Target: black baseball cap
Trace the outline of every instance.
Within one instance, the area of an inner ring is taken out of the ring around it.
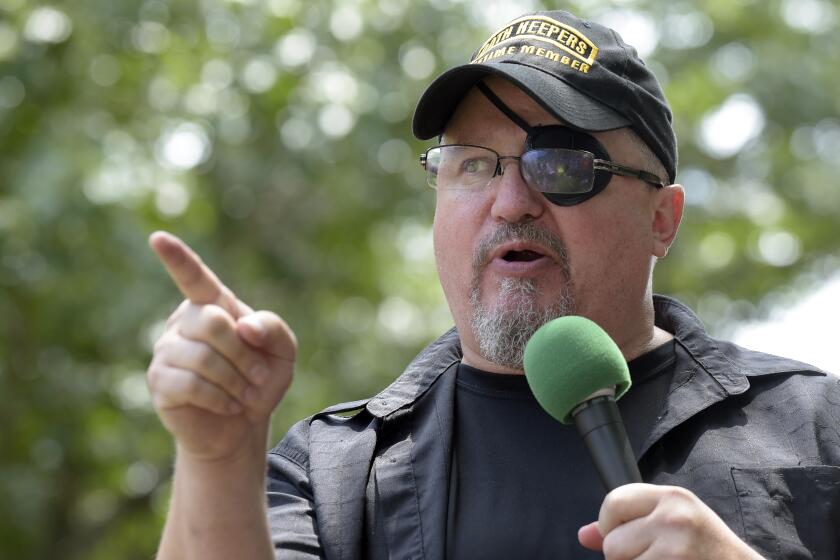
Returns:
[[[450,69],[437,78],[426,90],[419,101],[413,118],[413,134],[420,139],[429,139],[442,134],[457,105],[474,85],[488,76],[497,75],[511,81],[557,118],[574,128],[589,132],[610,130],[630,126],[661,160],[672,184],[675,180],[677,164],[677,142],[672,126],[672,114],[659,83],[632,46],[627,45],[614,30],[599,24],[583,20],[565,11],[541,11],[524,15],[510,22],[496,32],[473,54],[469,63]]]

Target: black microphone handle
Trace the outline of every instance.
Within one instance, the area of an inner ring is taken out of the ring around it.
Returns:
[[[575,424],[586,445],[595,464],[607,492],[625,484],[642,481],[616,402],[612,396],[599,396],[581,403],[572,413]]]

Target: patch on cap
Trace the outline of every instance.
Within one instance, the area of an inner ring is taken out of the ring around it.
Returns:
[[[474,64],[479,64],[502,58],[514,57],[521,58],[536,57],[540,59],[547,59],[569,67],[584,74],[588,73],[595,61],[599,50],[597,45],[578,29],[547,16],[541,15],[530,15],[514,20],[495,33],[476,51],[470,62]]]

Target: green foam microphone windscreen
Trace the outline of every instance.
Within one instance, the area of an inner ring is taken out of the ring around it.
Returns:
[[[528,383],[539,404],[552,416],[565,424],[573,422],[571,412],[578,404],[597,391],[615,386],[615,400],[619,398],[629,389],[631,382],[627,364],[618,346],[603,329],[591,320],[578,316],[565,316],[550,321],[537,330],[527,344],[524,356],[524,368]]]

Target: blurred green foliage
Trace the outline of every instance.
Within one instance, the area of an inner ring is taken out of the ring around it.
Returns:
[[[332,402],[369,396],[391,380],[419,348],[451,324],[435,275],[430,236],[433,200],[415,160],[423,145],[410,137],[410,117],[417,97],[433,75],[460,62],[508,17],[541,4],[454,0],[318,0],[86,1],[48,5],[28,0],[0,0],[0,434],[0,555],[4,558],[137,559],[153,555],[167,504],[172,444],[151,410],[143,376],[153,342],[180,297],[146,246],[147,233],[163,227],[184,237],[240,296],[253,306],[281,312],[298,334],[302,353],[293,388],[275,416],[275,438],[293,422]],[[613,24],[646,54],[673,104],[681,147],[680,180],[687,185],[689,207],[678,245],[657,270],[656,287],[696,305],[715,331],[763,311],[765,296],[804,276],[821,274],[840,249],[837,147],[840,143],[840,38],[837,8],[826,0],[707,0],[702,2],[625,0],[618,2],[568,2],[558,6]]]

